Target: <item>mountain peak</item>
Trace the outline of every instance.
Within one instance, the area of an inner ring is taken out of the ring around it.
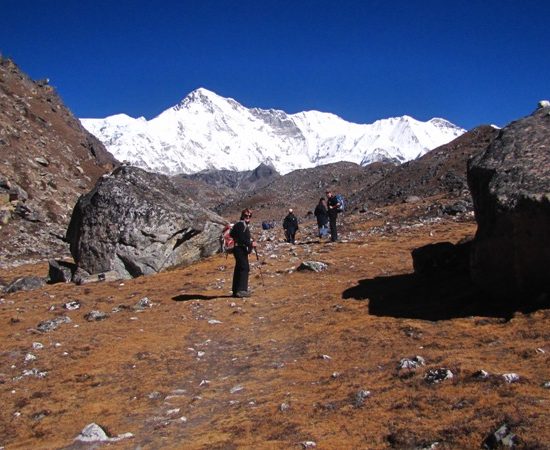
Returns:
[[[224,98],[219,96],[215,93],[203,87],[200,87],[190,92],[181,102],[180,102],[171,109],[178,111],[184,108],[189,107],[189,105],[196,104],[209,105],[213,103],[218,102],[221,100],[225,100]]]

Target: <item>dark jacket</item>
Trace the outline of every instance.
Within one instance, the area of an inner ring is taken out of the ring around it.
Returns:
[[[316,216],[318,226],[323,226],[327,224],[329,220],[328,215],[327,209],[323,203],[319,203],[316,207],[314,211],[314,215]]]
[[[338,214],[340,205],[336,197],[337,196],[333,196],[328,199],[327,203],[328,209],[328,213],[329,217],[336,217]]]
[[[252,245],[252,241],[249,228],[245,222],[241,220],[236,223],[232,228],[231,232],[231,236],[235,242],[235,246],[243,247],[246,248],[248,253],[251,253],[253,248]]]
[[[293,213],[289,213],[284,219],[283,224],[283,228],[291,232],[296,231],[299,229],[298,223],[298,219],[296,217]]]

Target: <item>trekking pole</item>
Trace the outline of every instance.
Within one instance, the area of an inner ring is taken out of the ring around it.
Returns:
[[[261,267],[262,262],[260,260],[257,249],[258,248],[254,247],[254,251],[256,255],[257,261],[260,262],[259,266],[259,271],[260,275],[261,283],[265,291],[265,285],[264,281],[263,274]]]

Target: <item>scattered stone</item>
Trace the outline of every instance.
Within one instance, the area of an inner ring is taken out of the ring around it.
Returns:
[[[421,201],[421,198],[418,196],[412,195],[408,195],[404,200],[405,203],[417,203]]]
[[[94,423],[92,423],[87,425],[75,439],[76,440],[84,442],[116,442],[124,439],[133,437],[133,433],[126,433],[119,435],[115,437],[109,437],[102,427]]]
[[[36,157],[35,156],[34,161],[41,165],[45,167],[49,166],[50,163],[49,162],[46,158],[42,157]]]
[[[330,360],[333,358],[331,357],[330,356],[325,354],[321,354],[320,356],[319,354],[319,358],[325,360]]]
[[[136,310],[144,310],[153,306],[153,304],[148,297],[144,297],[137,302],[133,309]]]
[[[38,369],[34,368],[26,370],[24,370],[22,374],[22,377],[27,377],[44,378],[47,376],[48,372],[46,371],[42,371]]]
[[[237,385],[230,389],[230,393],[233,394],[241,391],[245,388],[241,385]]]
[[[328,266],[326,263],[315,261],[303,261],[297,269],[299,271],[306,271],[321,272],[327,270]]]
[[[434,450],[438,448],[439,446],[439,441],[438,443],[437,441],[430,444],[425,444],[418,450]]]
[[[33,361],[37,359],[37,358],[34,354],[30,353],[28,353],[25,357],[25,363]]]
[[[477,371],[472,374],[472,378],[479,380],[484,380],[489,378],[489,373],[482,369]]]
[[[45,285],[46,282],[43,278],[35,276],[27,276],[18,278],[4,288],[4,293],[13,293],[21,290],[26,291],[37,289]]]
[[[312,441],[305,441],[301,442],[302,449],[314,448],[317,446],[316,442]]]
[[[518,374],[514,373],[505,373],[507,374],[503,374],[502,376],[507,383],[513,383],[518,382],[520,381],[520,377]]]
[[[412,370],[425,365],[425,359],[422,357],[417,355],[411,358],[402,358],[398,364],[398,368],[399,370],[403,369],[407,369]]]
[[[33,342],[32,347],[35,350],[39,350],[44,348],[44,345],[42,343],[38,342]]]
[[[64,304],[63,307],[68,310],[76,310],[80,308],[81,306],[80,302],[78,300],[74,300]]]
[[[371,396],[371,392],[367,390],[360,390],[355,394],[354,401],[354,405],[357,409],[358,408],[364,405],[365,400]]]
[[[482,444],[482,448],[488,449],[509,448],[513,448],[519,444],[519,440],[517,436],[513,433],[512,433],[509,425],[505,423],[492,433],[484,440]]]
[[[542,386],[543,388],[550,389],[550,381],[547,381],[543,383]]]
[[[84,318],[88,321],[100,321],[105,319],[108,318],[108,314],[105,313],[100,311],[94,310],[93,310],[86,314],[85,314]]]
[[[222,322],[218,320],[214,319],[212,319],[208,320],[208,323],[211,324],[221,324]]]
[[[47,332],[52,331],[59,327],[59,325],[63,324],[64,323],[71,323],[71,319],[69,317],[65,316],[59,316],[53,319],[41,322],[37,325],[37,329],[42,332]]]
[[[289,410],[290,408],[290,404],[285,402],[279,406],[279,409],[281,412],[285,412]]]
[[[445,380],[453,378],[453,374],[450,369],[444,368],[440,368],[436,369],[429,369],[426,373],[424,378],[427,383],[431,384],[435,384]]]

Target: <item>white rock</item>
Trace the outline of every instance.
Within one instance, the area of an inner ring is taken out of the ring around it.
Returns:
[[[127,433],[121,434],[115,437],[111,437],[107,436],[106,432],[100,426],[95,423],[91,423],[86,426],[82,431],[75,439],[76,440],[84,442],[116,442],[120,440],[133,437],[133,433]]]
[[[239,392],[243,390],[245,388],[241,385],[237,385],[230,389],[230,392],[231,394]]]
[[[520,376],[518,374],[514,373],[505,373],[507,374],[503,374],[502,376],[507,383],[512,383],[517,382],[520,380]]]

